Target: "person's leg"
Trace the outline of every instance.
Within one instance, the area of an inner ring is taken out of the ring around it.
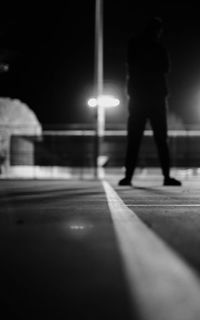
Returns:
[[[150,120],[152,127],[154,135],[154,137],[158,151],[161,167],[164,178],[164,185],[181,185],[181,183],[177,180],[173,178],[170,178],[170,157],[168,144],[167,129],[167,118],[165,106],[160,105],[160,109],[158,109],[150,114]]]
[[[167,133],[167,120],[166,113],[165,109],[161,106],[161,109],[154,111],[150,114],[150,121],[152,128],[156,145],[157,147],[159,157],[162,171],[164,177],[169,177],[170,173],[170,158],[168,145],[167,138],[168,140]]]
[[[125,175],[124,179],[120,180],[119,185],[129,185],[131,184],[132,176],[133,176],[137,161],[140,146],[143,133],[145,126],[146,121],[146,117],[145,113],[138,110],[134,110],[131,114],[128,119],[127,134],[127,144],[125,160]]]

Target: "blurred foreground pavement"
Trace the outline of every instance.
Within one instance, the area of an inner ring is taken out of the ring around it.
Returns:
[[[189,320],[200,319],[200,310],[197,305],[200,300],[200,284],[199,280],[200,264],[199,248],[200,244],[200,176],[182,176],[183,187],[163,187],[161,177],[157,175],[138,175],[134,181],[134,188],[117,186],[118,176],[109,177],[109,186],[112,186],[128,208],[142,220],[138,222],[128,211],[127,219],[112,215],[108,199],[120,206],[109,190],[107,194],[103,182],[90,179],[58,180],[54,179],[38,180],[0,180],[0,245],[1,311],[5,313],[4,320],[11,316],[17,319],[85,319],[90,320],[111,319],[162,320],[169,319],[169,313],[161,318],[162,311],[154,302],[159,298],[149,294],[152,276],[151,268],[147,264],[151,263],[151,257],[145,248],[146,244],[138,247],[148,235],[149,230],[158,235],[153,238],[152,246],[149,250],[165,251],[165,245],[180,262],[174,266],[169,254],[157,257],[158,276],[165,280],[164,269],[160,268],[160,258],[165,266],[169,263],[169,269],[175,270],[176,276],[186,273],[185,279],[189,279],[188,294],[191,298],[194,291],[194,304],[189,300],[188,314],[183,315],[181,310],[183,304],[187,305],[187,289],[179,278],[176,288],[186,292],[181,299],[177,298],[177,313],[173,319]],[[171,291],[170,283],[174,281],[169,279],[167,289],[161,286],[156,292],[165,295],[164,303],[169,310],[168,291],[171,296],[180,294]],[[123,233],[124,224],[128,225],[129,237],[137,235],[133,242],[121,243],[127,239],[121,240],[126,232]],[[157,239],[164,239],[164,247],[157,248]],[[144,304],[145,312],[141,312],[141,299],[137,298],[138,290]],[[127,264],[133,274],[127,276]],[[145,289],[148,294],[149,300],[146,307],[146,296]],[[156,273],[152,284],[156,287]],[[155,313],[159,316],[153,319],[151,315]],[[140,282],[144,288],[140,290]]]

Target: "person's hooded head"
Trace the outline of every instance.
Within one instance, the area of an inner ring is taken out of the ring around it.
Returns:
[[[160,38],[161,35],[163,30],[163,24],[161,18],[157,17],[152,17],[154,18],[149,19],[144,28],[144,35],[150,38],[155,40]]]

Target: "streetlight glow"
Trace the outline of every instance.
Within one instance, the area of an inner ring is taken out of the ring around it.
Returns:
[[[92,108],[97,107],[97,99],[95,98],[90,98],[88,101],[88,106]]]
[[[90,98],[88,101],[88,105],[93,108],[99,106],[105,108],[116,107],[120,104],[120,100],[111,95],[102,95],[97,98]]]

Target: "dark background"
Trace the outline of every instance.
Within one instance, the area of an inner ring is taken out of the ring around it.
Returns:
[[[87,106],[87,100],[93,92],[94,68],[94,17],[95,1],[89,0],[85,1],[66,1],[65,5],[58,2],[50,2],[46,5],[35,2],[4,3],[1,8],[0,31],[1,48],[0,53],[1,61],[8,62],[10,66],[9,72],[0,76],[0,96],[6,96],[20,99],[32,108],[43,125],[60,125],[78,123],[94,123],[94,114]],[[157,15],[163,18],[165,26],[164,42],[168,49],[171,59],[172,69],[168,79],[171,92],[169,100],[169,109],[173,112],[186,124],[199,126],[200,120],[200,22],[198,5],[189,1],[139,1],[141,2],[123,0],[117,1],[105,0],[104,5],[104,68],[105,86],[120,98],[121,102],[120,106],[117,110],[107,111],[107,122],[115,124],[125,124],[127,113],[127,99],[125,89],[125,60],[127,40],[131,34],[137,34],[149,16]]]

